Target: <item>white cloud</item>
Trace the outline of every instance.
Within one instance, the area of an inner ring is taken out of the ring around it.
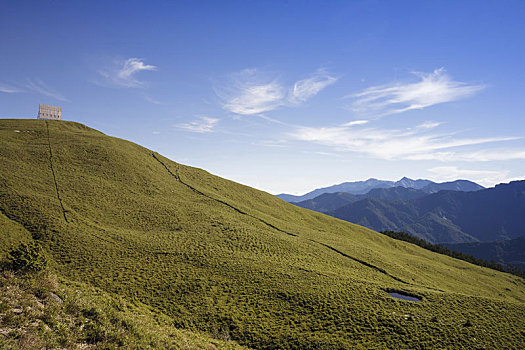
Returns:
[[[427,121],[417,126],[417,128],[426,129],[432,129],[436,127],[437,127],[443,123],[437,122],[435,122]]]
[[[327,152],[319,151],[317,151],[312,153],[323,156],[337,157],[341,157],[341,155],[337,153]]]
[[[296,104],[304,102],[316,95],[322,90],[328,86],[336,82],[337,78],[330,76],[325,70],[319,70],[309,78],[297,81],[294,85],[289,95],[288,99],[291,103]]]
[[[378,117],[403,112],[410,110],[422,109],[434,105],[452,101],[467,97],[484,88],[484,85],[474,85],[462,82],[456,81],[446,74],[444,68],[440,68],[431,73],[425,73],[415,72],[414,74],[421,80],[414,83],[397,83],[371,87],[359,93],[347,97],[355,98],[351,109],[357,113],[374,115]]]
[[[9,85],[0,83],[0,92],[9,93],[26,93],[33,92],[41,94],[62,101],[69,101],[64,95],[49,86],[40,79],[31,80],[33,79],[27,79],[25,82],[14,85]]]
[[[525,160],[525,149],[499,148],[499,149],[468,151],[459,152],[455,151],[437,152],[426,154],[415,154],[408,157],[407,159],[414,160],[426,160],[449,161],[481,162],[513,160]]]
[[[114,86],[125,87],[141,87],[146,84],[136,78],[137,73],[144,71],[153,71],[158,70],[156,66],[145,64],[141,58],[130,58],[124,61],[115,61],[112,67],[100,69],[98,70],[99,74],[105,78],[106,82]]]
[[[213,132],[216,125],[220,120],[216,118],[212,118],[204,116],[200,116],[195,120],[190,122],[177,125],[178,128],[184,129],[188,131],[199,133],[206,133]]]
[[[50,87],[42,81],[38,79],[34,80],[27,80],[27,83],[23,85],[25,89],[31,91],[39,93],[46,96],[54,98],[61,101],[69,101],[66,97],[52,88]]]
[[[149,96],[144,96],[144,99],[148,102],[152,103],[153,104],[159,105],[163,104],[163,103]]]
[[[7,93],[14,93],[21,92],[23,91],[19,88],[11,85],[0,83],[0,92]]]
[[[361,125],[366,124],[370,121],[366,120],[357,120],[349,122],[348,122],[342,125],[342,126],[347,127],[357,125]]]
[[[462,150],[454,150],[460,147],[478,145],[519,139],[515,137],[471,138],[457,138],[450,134],[443,134],[429,133],[430,128],[411,128],[403,130],[371,128],[359,128],[347,123],[341,126],[327,127],[299,127],[289,134],[292,139],[311,142],[331,147],[338,151],[354,152],[381,159],[392,160],[404,159],[413,160],[422,160],[429,159],[445,161],[457,160],[461,158],[467,158],[473,154]],[[505,159],[508,155],[501,155],[499,159]],[[483,159],[480,155],[477,160]],[[495,152],[489,154],[496,156]],[[496,160],[495,156],[492,160]]]
[[[223,107],[231,112],[244,115],[256,114],[272,110],[283,104],[281,103],[284,96],[283,87],[275,82],[261,85],[249,86],[244,87],[237,96],[232,97]]]
[[[231,75],[228,86],[215,90],[222,102],[223,108],[234,113],[244,115],[254,115],[273,110],[279,107],[289,105],[296,105],[304,102],[313,97],[326,87],[334,83],[337,79],[331,76],[323,70],[319,70],[309,78],[297,81],[292,88],[288,89],[275,78],[270,79],[259,72],[255,69],[246,69],[238,73]]]
[[[488,170],[461,169],[455,166],[444,166],[440,167],[434,167],[427,170],[432,174],[431,177],[436,181],[444,182],[445,181],[453,181],[459,179],[467,179],[485,186],[493,186],[494,184],[511,181],[508,176],[510,171],[504,170],[496,171]]]

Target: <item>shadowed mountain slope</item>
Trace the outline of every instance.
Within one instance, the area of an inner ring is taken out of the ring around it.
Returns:
[[[344,192],[330,193],[326,193],[312,199],[292,204],[294,204],[300,207],[324,213],[332,211],[342,207],[350,203],[354,203],[363,199],[369,198],[373,198],[385,200],[404,200],[423,197],[428,194],[419,189],[400,187],[398,187],[386,188],[376,188],[369,191],[368,193],[360,195],[356,195]]]
[[[515,181],[508,184],[500,184],[495,187],[474,192],[444,191],[405,201],[388,201],[369,198],[351,203],[327,213],[338,218],[362,225],[378,231],[390,230],[407,232],[433,243],[447,242],[454,243],[461,243],[479,241],[491,241],[515,238],[525,233],[525,181]]]
[[[515,266],[525,271],[525,236],[523,236],[510,240],[487,242],[462,243],[460,244],[441,244],[445,247],[489,261],[493,260],[498,263]]]
[[[154,152],[130,142],[108,136],[78,123],[35,120],[1,120],[0,125],[0,211],[4,225],[0,245],[6,247],[20,240],[35,240],[46,248],[58,276],[74,281],[81,281],[132,302],[137,301],[172,318],[177,327],[224,334],[242,344],[261,349],[443,348],[455,346],[502,348],[512,346],[524,346],[525,282],[518,277],[483,268],[427,251],[411,244],[394,240],[363,227],[294,206],[266,193],[212,175],[205,171],[176,163]],[[421,296],[422,302],[410,302],[391,298],[385,290],[394,290]]]
[[[432,181],[423,179],[413,180],[405,177],[397,181],[380,180],[372,178],[365,181],[347,182],[323,188],[320,188],[300,196],[285,194],[279,194],[278,197],[286,201],[296,203],[315,198],[323,194],[330,193],[344,192],[356,195],[363,195],[374,189],[387,189],[397,187],[409,188],[422,191],[426,193],[434,193],[443,190],[466,191],[476,191],[484,188],[473,182],[466,180],[459,180],[441,183],[436,183]]]

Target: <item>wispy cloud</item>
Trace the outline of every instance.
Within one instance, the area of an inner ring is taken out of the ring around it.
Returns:
[[[148,102],[152,103],[153,104],[159,105],[163,104],[163,103],[149,96],[144,96],[144,99]]]
[[[430,73],[413,72],[420,80],[413,83],[395,83],[386,85],[370,87],[359,93],[348,96],[347,97],[355,99],[351,107],[353,111],[362,114],[368,114],[379,117],[391,114],[401,113],[406,111],[426,108],[438,104],[453,101],[470,96],[484,88],[484,85],[477,85],[453,80],[450,76],[446,74],[444,68],[440,68]]]
[[[237,114],[248,115],[261,113],[272,110],[282,105],[283,100],[286,95],[286,90],[277,80],[262,82],[255,69],[246,69],[239,73],[232,76],[232,84],[218,94],[224,100],[223,108]]]
[[[324,70],[319,70],[309,78],[297,81],[290,92],[288,97],[288,101],[294,104],[296,104],[304,102],[316,95],[322,90],[328,86],[336,82],[337,78],[330,75]]]
[[[0,83],[0,92],[7,93],[14,93],[21,92],[24,91],[19,88],[11,85]]]
[[[485,149],[473,151],[442,151],[425,154],[415,154],[411,155],[406,159],[415,160],[433,160],[447,162],[453,161],[476,162],[502,161],[511,160],[525,160],[525,149],[501,148],[495,149]]]
[[[417,128],[426,129],[432,129],[437,127],[441,125],[443,123],[437,122],[427,121],[423,123],[418,125]]]
[[[253,115],[270,111],[282,106],[291,105],[295,105],[303,103],[317,94],[326,87],[334,83],[338,79],[331,76],[324,70],[319,70],[310,77],[296,82],[291,88],[288,88],[276,78],[269,78],[255,69],[246,69],[231,76],[227,85],[215,90],[221,100],[223,108],[234,113],[244,115]]]
[[[465,169],[461,169],[455,166],[442,166],[428,169],[433,179],[437,181],[453,181],[459,179],[468,179],[484,186],[491,186],[498,183],[511,181],[513,179],[509,179],[509,171],[505,170],[483,170]]]
[[[348,127],[356,125],[361,125],[366,124],[370,121],[366,120],[354,120],[356,121],[351,121],[344,124],[341,126]]]
[[[360,125],[351,125],[347,123],[340,126],[313,128],[315,127],[300,127],[289,133],[289,137],[293,139],[315,143],[331,147],[337,151],[353,152],[381,159],[392,160],[406,159],[411,160],[420,160],[429,159],[447,161],[466,159],[473,156],[472,152],[457,149],[461,147],[493,143],[519,139],[515,137],[469,138],[459,138],[452,134],[445,134],[431,133],[431,128],[411,128],[402,130],[358,127]],[[491,160],[504,159],[511,156],[507,154]],[[520,151],[512,157],[524,156]],[[484,152],[485,160],[487,160],[489,153]],[[483,160],[481,154],[475,160]],[[495,152],[489,155],[496,156]]]
[[[28,93],[32,92],[41,94],[62,101],[69,101],[65,96],[39,79],[27,79],[26,81],[19,83],[10,85],[6,84],[0,83],[0,92],[9,93]]]
[[[208,133],[213,132],[215,127],[220,120],[216,118],[212,118],[204,116],[199,116],[196,120],[186,123],[175,125],[179,128],[184,129],[188,131],[199,133]]]
[[[137,74],[142,71],[153,71],[157,70],[157,67],[153,65],[145,64],[143,59],[139,58],[129,58],[124,61],[115,60],[110,67],[99,68],[98,72],[105,80],[105,82],[111,85],[121,87],[141,87],[145,86],[145,83],[137,79]]]
[[[57,91],[50,87],[42,81],[38,79],[34,80],[28,80],[26,84],[24,86],[27,90],[39,93],[46,96],[54,98],[61,101],[69,101],[66,97]]]

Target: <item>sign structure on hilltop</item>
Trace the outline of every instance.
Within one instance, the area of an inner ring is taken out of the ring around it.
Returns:
[[[62,107],[50,106],[51,105],[40,104],[39,107],[38,119],[63,120],[62,119]]]

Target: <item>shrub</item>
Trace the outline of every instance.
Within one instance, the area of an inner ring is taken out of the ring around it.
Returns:
[[[22,243],[16,248],[11,249],[8,256],[9,262],[13,270],[25,272],[30,271],[40,271],[44,270],[47,266],[47,259],[43,250],[39,245],[33,242],[28,243]]]

